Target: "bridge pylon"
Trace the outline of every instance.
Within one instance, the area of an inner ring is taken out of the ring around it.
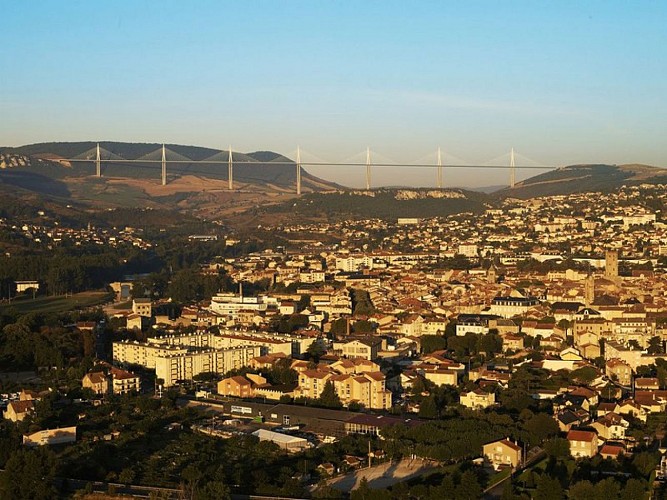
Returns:
[[[233,190],[233,157],[232,148],[230,144],[229,148],[228,159],[228,188],[229,190]]]
[[[301,162],[300,149],[298,145],[297,147],[296,158],[296,194],[300,196],[301,194]]]
[[[162,146],[162,154],[161,161],[162,175],[161,180],[162,186],[166,186],[167,182],[167,171],[166,150],[164,143]]]
[[[101,176],[101,160],[100,147],[99,143],[97,143],[96,148],[96,158],[95,162],[96,170],[96,177],[100,178]]]
[[[438,147],[437,152],[437,187],[438,189],[442,189],[443,185],[443,177],[442,160],[441,149],[442,148]]]
[[[370,149],[371,148],[367,147],[366,158],[366,191],[370,191],[371,187],[371,156]]]

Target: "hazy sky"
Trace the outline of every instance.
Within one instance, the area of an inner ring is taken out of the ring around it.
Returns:
[[[436,147],[442,147],[445,162],[480,164],[505,155],[511,148],[542,165],[639,162],[667,167],[667,1],[431,1],[261,1],[32,1],[0,0],[0,145],[16,145],[47,141],[105,140],[182,143],[242,151],[273,150],[293,157],[297,144],[306,150],[304,160],[364,160],[362,153],[369,145],[377,161],[434,162]],[[377,169],[373,171],[373,185],[434,185],[435,170]],[[459,185],[483,185],[507,183],[506,171],[445,169],[445,183]],[[350,185],[363,185],[364,169],[317,169],[313,173]],[[519,171],[518,179],[535,173]]]

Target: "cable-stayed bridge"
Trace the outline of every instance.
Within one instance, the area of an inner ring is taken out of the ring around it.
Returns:
[[[321,158],[298,147],[288,155],[295,157],[295,161],[289,160],[284,156],[264,162],[249,157],[242,153],[233,151],[231,145],[227,151],[222,150],[204,159],[191,159],[164,146],[134,159],[126,158],[98,145],[72,158],[55,157],[42,159],[59,162],[72,162],[95,163],[95,177],[102,177],[102,164],[161,164],[161,185],[168,185],[168,164],[192,164],[227,165],[228,189],[234,191],[234,167],[240,165],[248,165],[265,164],[294,166],[296,170],[296,194],[301,195],[302,179],[302,168],[307,167],[350,167],[365,168],[366,190],[372,190],[372,176],[374,169],[391,167],[404,169],[417,168],[432,168],[436,170],[435,187],[441,189],[445,187],[444,170],[449,169],[504,169],[508,171],[510,188],[516,187],[516,170],[556,170],[557,166],[545,165],[517,153],[512,148],[509,152],[481,164],[472,164],[445,152],[438,148],[432,153],[412,162],[396,162],[369,148],[342,161],[330,161]]]

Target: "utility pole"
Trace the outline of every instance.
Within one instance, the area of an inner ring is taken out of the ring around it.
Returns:
[[[96,167],[96,175],[98,178],[101,177],[101,159],[100,148],[99,143],[97,143],[96,150],[96,159],[95,163]]]
[[[368,445],[368,468],[372,467],[371,466],[371,442],[369,438]]]
[[[166,186],[167,181],[167,177],[166,156],[166,149],[164,143],[162,146],[162,156],[161,160],[162,172],[162,186]]]
[[[232,148],[230,144],[229,148],[228,159],[228,186],[229,190],[233,190],[233,159]]]

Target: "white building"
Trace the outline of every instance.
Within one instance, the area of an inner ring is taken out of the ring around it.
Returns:
[[[474,258],[478,257],[479,253],[478,252],[478,246],[475,244],[461,244],[458,248],[458,253],[467,257]]]
[[[279,303],[277,298],[265,296],[246,297],[231,293],[219,293],[212,297],[211,301],[210,310],[215,313],[223,315],[233,315],[239,313],[239,311],[244,311],[265,312],[270,309],[278,311]]]
[[[335,266],[338,270],[345,272],[356,272],[365,269],[373,269],[373,257],[366,255],[356,256],[336,257]]]

